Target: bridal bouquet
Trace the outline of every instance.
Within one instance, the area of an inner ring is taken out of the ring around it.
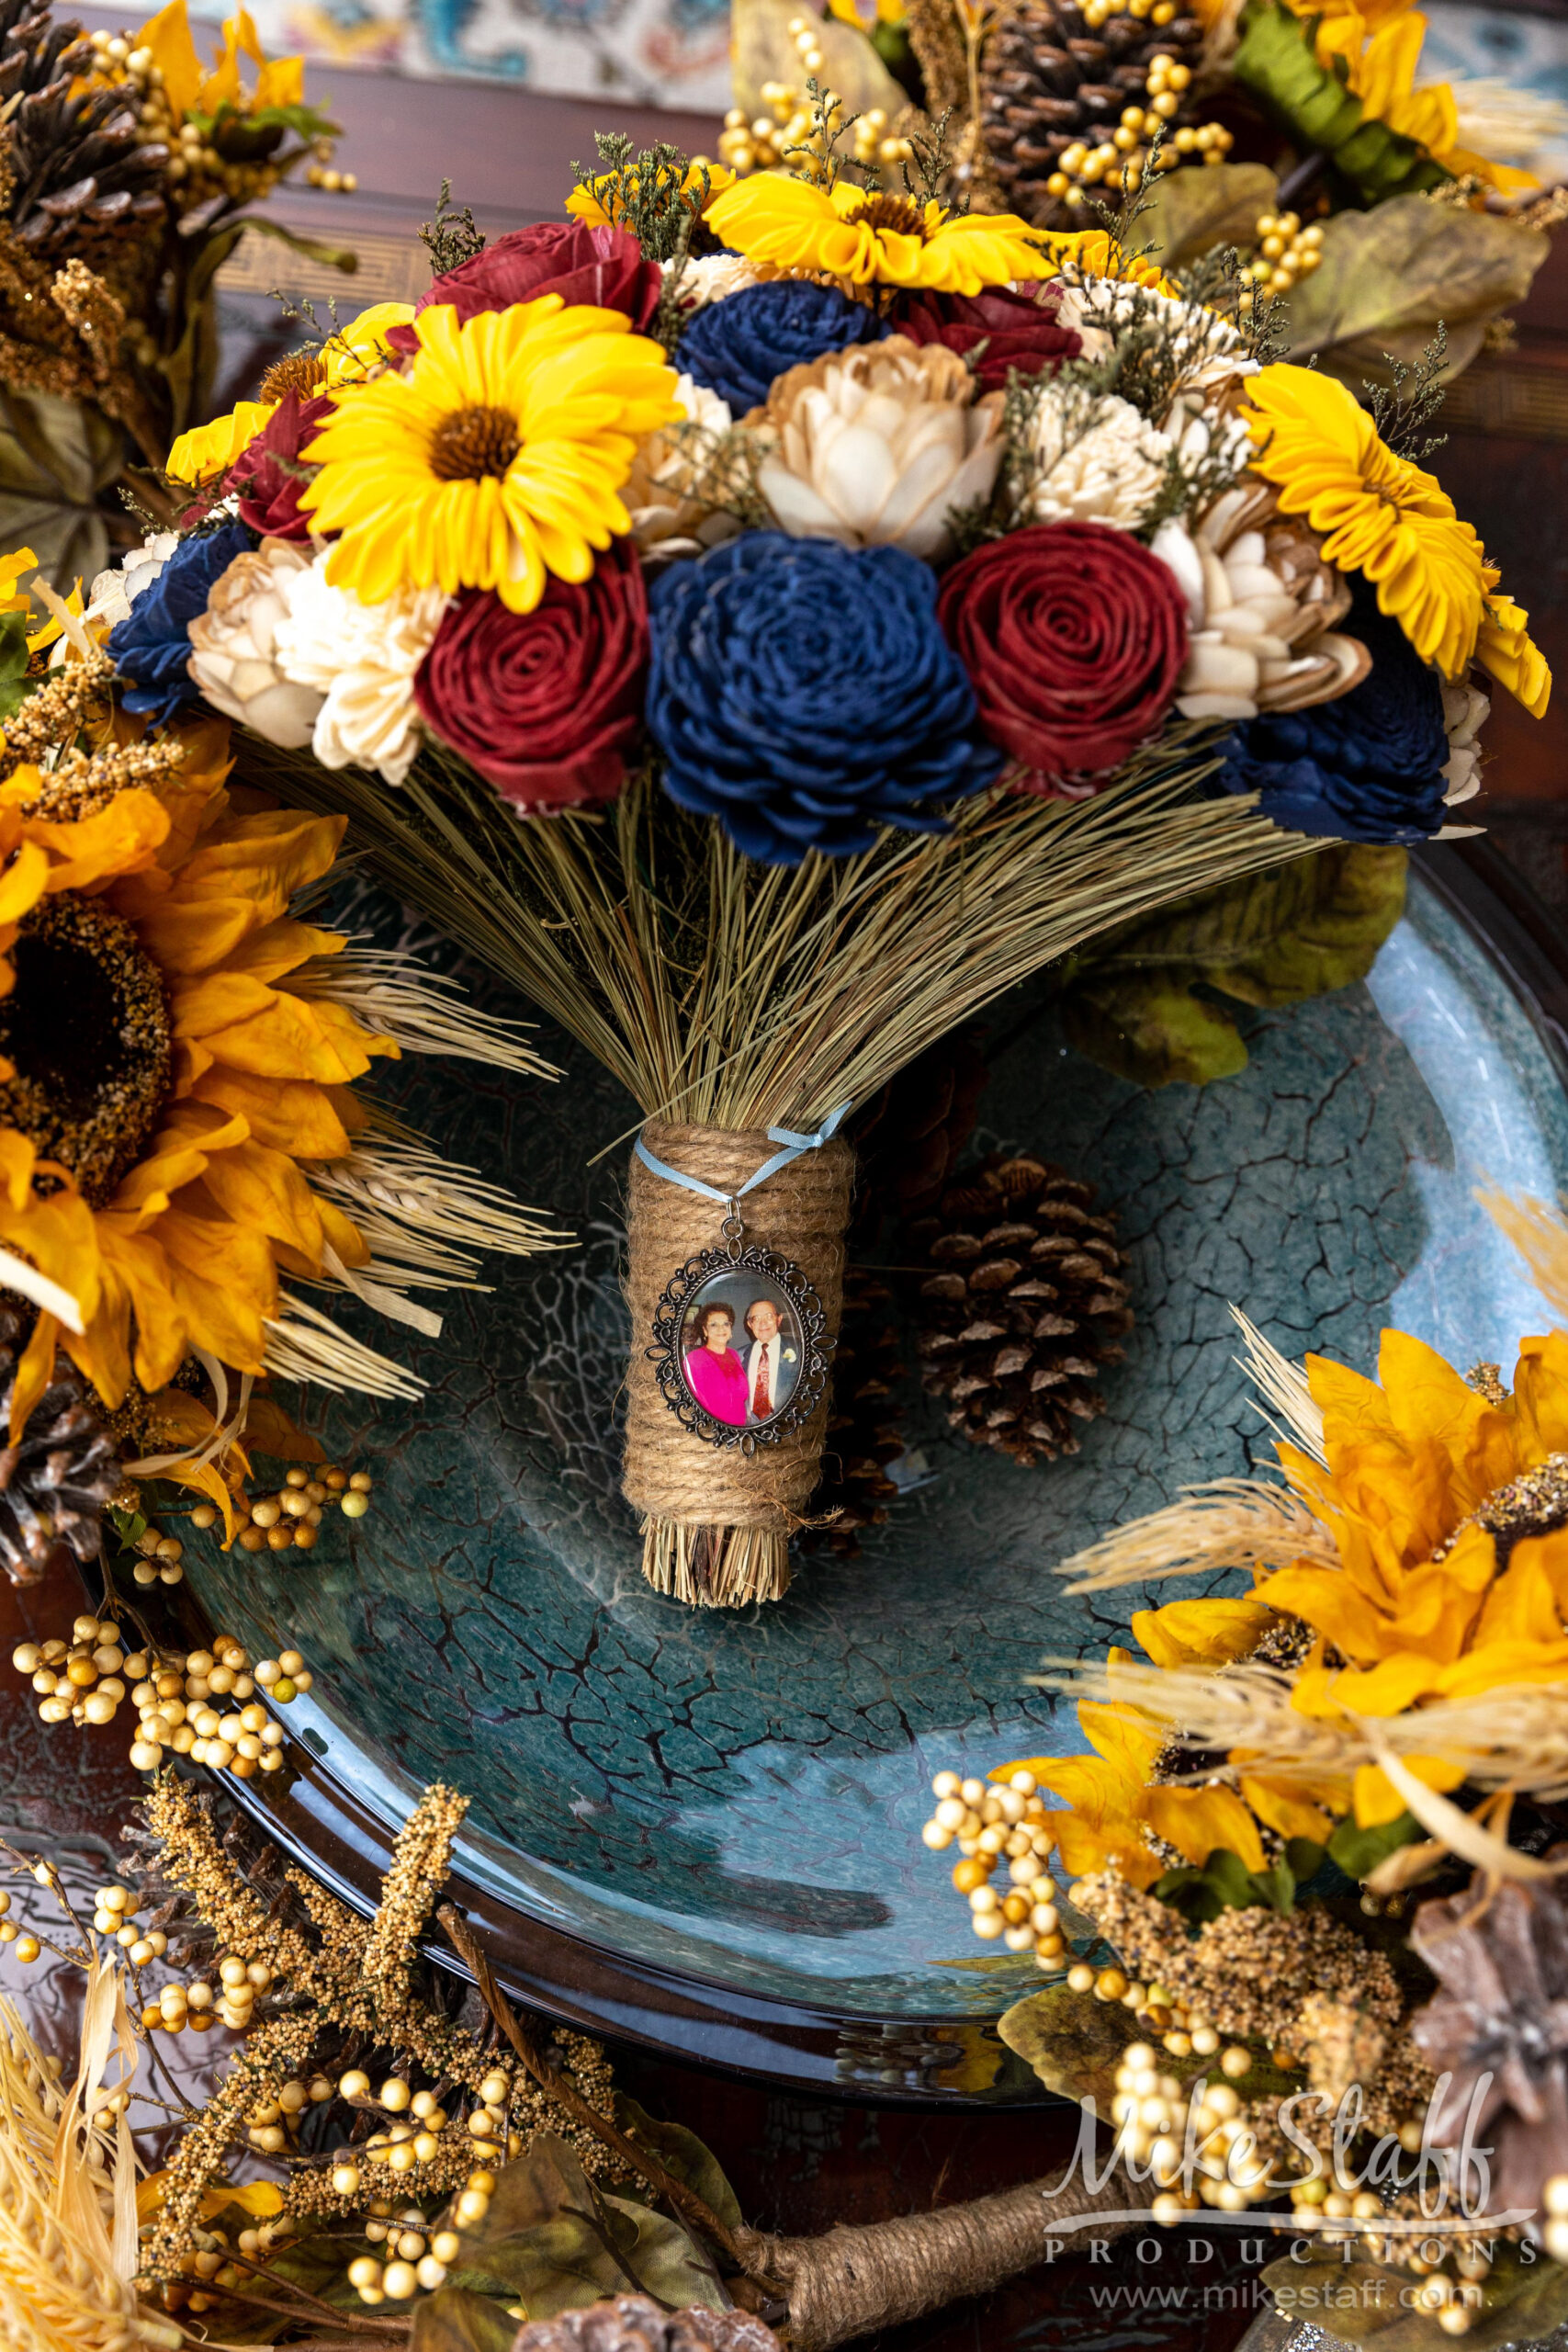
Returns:
[[[1104,231],[1050,236],[1012,217],[948,213],[920,162],[898,191],[839,174],[749,178],[606,145],[607,168],[570,198],[568,220],[484,241],[442,222],[436,279],[415,310],[384,305],[273,371],[265,396],[178,444],[170,467],[189,487],[183,523],[93,585],[87,623],[107,634],[126,707],[162,729],[201,698],[242,723],[245,775],[351,818],[386,880],[559,1020],[625,1084],[647,1124],[631,1165],[626,1488],[645,1524],[645,1570],[657,1588],[705,1605],[777,1596],[819,1468],[852,1170],[843,1114],[977,1007],[1116,922],[1334,838],[1399,842],[1432,836],[1477,783],[1478,663],[1539,712],[1548,675],[1476,535],[1400,441],[1410,416],[1386,402],[1380,425],[1337,383],[1269,359],[1259,334],[1190,300]],[[1050,1281],[991,1236],[1008,1312],[1050,1314]]]

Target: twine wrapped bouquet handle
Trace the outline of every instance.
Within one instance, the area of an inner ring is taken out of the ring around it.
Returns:
[[[655,1589],[694,1605],[730,1607],[780,1597],[788,1586],[788,1540],[818,1482],[829,1409],[826,1387],[807,1417],[751,1451],[709,1442],[672,1412],[656,1367],[655,1324],[665,1292],[679,1270],[744,1227],[746,1243],[787,1260],[818,1295],[829,1347],[839,1328],[853,1165],[853,1151],[836,1131],[850,1106],[846,1103],[813,1135],[783,1128],[730,1130],[650,1119],[637,1147],[630,1166],[626,1294],[633,1319],[623,1490],[642,1516],[644,1573]]]

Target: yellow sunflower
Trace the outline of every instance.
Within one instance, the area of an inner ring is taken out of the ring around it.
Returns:
[[[550,294],[459,323],[455,309],[436,305],[418,317],[420,349],[410,372],[341,390],[335,410],[307,452],[321,469],[301,499],[321,530],[343,533],[328,562],[328,579],[375,604],[409,586],[492,588],[513,611],[529,612],[540,602],[547,572],[574,582],[590,577],[595,553],[631,525],[618,492],[642,437],[678,416],[674,375],[658,344],[634,334],[623,312],[572,306]]]
[[[317,348],[288,355],[267,370],[257,400],[242,401],[228,414],[178,436],[171,450],[166,469],[173,480],[196,488],[220,479],[262,430],[289,391],[307,397],[368,378],[387,358],[386,334],[390,327],[408,324],[414,317],[413,306],[405,302],[383,302],[371,306]]]
[[[986,288],[1052,274],[1043,264],[1043,236],[1021,219],[1010,214],[952,216],[934,201],[922,205],[908,196],[871,192],[841,181],[829,191],[786,173],[764,171],[735,184],[709,209],[707,222],[725,243],[759,264],[821,272],[855,286],[885,284],[973,296]]]
[[[1348,388],[1314,370],[1280,364],[1264,369],[1247,386],[1250,404],[1241,412],[1256,445],[1251,469],[1278,488],[1281,511],[1303,515],[1324,537],[1323,555],[1344,571],[1362,571],[1376,587],[1380,609],[1398,623],[1418,653],[1450,678],[1460,677],[1477,650],[1489,584],[1482,544],[1432,476],[1388,448]]]
[[[317,1278],[366,1264],[370,1253],[353,1221],[307,1181],[299,1164],[344,1159],[363,1118],[345,1091],[376,1056],[399,1050],[342,1006],[289,987],[303,964],[343,948],[343,936],[288,918],[288,899],[331,867],[344,820],[283,809],[237,814],[222,786],[227,724],[192,727],[184,766],[154,791],[128,787],[99,810],[76,819],[29,816],[46,780],[25,767],[0,787],[0,824],[21,836],[0,887],[0,920],[30,892],[31,903],[13,925],[15,987],[0,1005],[0,1037],[12,1067],[0,1090],[0,1242],[57,1294],[40,1314],[18,1374],[12,1429],[23,1426],[61,1343],[111,1408],[136,1379],[149,1394],[163,1388],[194,1348],[241,1373],[261,1374],[280,1308],[279,1271]]]
[[[1075,1879],[1111,1866],[1135,1886],[1148,1887],[1171,1866],[1154,1841],[1157,1839],[1200,1868],[1217,1848],[1237,1852],[1249,1871],[1264,1868],[1263,1848],[1256,1821],[1241,1797],[1229,1789],[1179,1787],[1156,1782],[1152,1777],[1168,1734],[1129,1706],[1085,1702],[1078,1706],[1078,1724],[1094,1753],[1078,1757],[1019,1758],[994,1770],[987,1777],[1006,1786],[1017,1771],[1030,1771],[1040,1786],[1065,1800],[1065,1809],[1046,1817],[1066,1871]],[[1112,1649],[1112,1668],[1130,1654]]]
[[[1527,189],[1540,185],[1531,174],[1490,160],[1459,145],[1458,109],[1452,87],[1444,82],[1418,86],[1416,79],[1427,32],[1427,20],[1408,0],[1371,0],[1362,7],[1332,7],[1316,22],[1315,52],[1319,63],[1336,73],[1361,104],[1364,116],[1420,144],[1443,168],[1457,176],[1476,176],[1502,191]],[[1288,0],[1298,15],[1313,16],[1311,7]]]

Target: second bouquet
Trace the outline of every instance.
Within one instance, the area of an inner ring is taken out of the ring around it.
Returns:
[[[249,728],[245,773],[348,815],[389,884],[554,1016],[626,1086],[646,1122],[630,1164],[626,1493],[642,1518],[645,1573],[658,1589],[705,1606],[778,1597],[820,1469],[852,1168],[841,1118],[976,1008],[1112,924],[1335,837],[1403,842],[1435,834],[1474,782],[1479,663],[1540,710],[1547,674],[1476,536],[1398,438],[1409,416],[1370,417],[1339,385],[1268,358],[1260,305],[1242,327],[1098,232],[1053,237],[1016,219],[949,214],[916,166],[904,190],[764,174],[742,184],[661,152],[608,162],[568,200],[569,220],[484,242],[442,222],[434,282],[415,311],[383,308],[271,371],[267,398],[186,438],[171,463],[191,490],[183,526],[93,590],[128,705],[162,723],[199,695]],[[1050,1274],[999,1230],[979,1237],[998,1305],[1052,1314]]]

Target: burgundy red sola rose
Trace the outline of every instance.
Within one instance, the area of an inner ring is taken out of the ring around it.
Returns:
[[[300,541],[310,537],[310,516],[300,510],[299,498],[311,476],[301,465],[299,454],[334,410],[332,398],[321,395],[305,398],[291,391],[283,398],[259,435],[247,445],[223,481],[223,493],[239,497],[238,518],[262,536]]]
[[[1054,284],[1036,289],[988,288],[973,297],[942,293],[920,293],[901,302],[895,320],[897,329],[919,345],[937,343],[963,356],[984,345],[974,369],[982,392],[1005,389],[1010,370],[1033,377],[1081,354],[1081,339],[1074,330],[1060,323],[1056,316],[1059,288]]]
[[[436,304],[456,307],[460,323],[487,311],[503,310],[547,293],[558,294],[566,304],[618,310],[629,316],[636,331],[648,327],[658,307],[663,280],[658,265],[645,260],[638,241],[625,230],[574,222],[536,224],[509,232],[434,280],[416,303],[416,314]],[[384,337],[389,346],[407,356],[418,349],[417,333],[412,326],[395,326]]]
[[[1169,570],[1128,534],[1090,521],[1031,526],[979,547],[946,573],[938,602],[942,627],[968,673],[984,732],[1026,769],[1019,788],[1047,794],[1074,789],[1118,766],[1136,746],[1157,730],[1171,706],[1188,650],[1185,603]]]
[[[549,576],[540,604],[530,614],[513,614],[490,591],[468,590],[447,609],[414,683],[417,704],[429,727],[523,813],[611,800],[625,779],[625,756],[640,727],[649,635],[645,587],[636,551],[626,540],[616,540],[581,585]]]

